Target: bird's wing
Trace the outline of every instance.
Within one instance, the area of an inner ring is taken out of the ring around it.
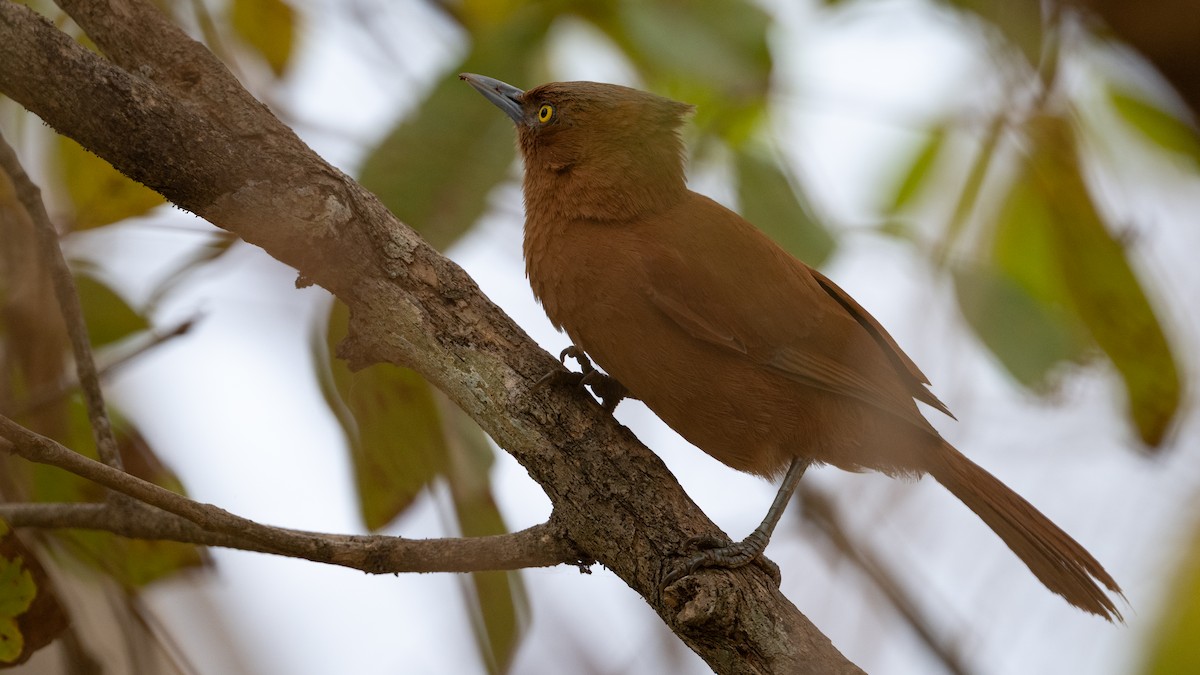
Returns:
[[[664,244],[650,261],[646,294],[652,304],[689,336],[737,353],[757,365],[805,385],[857,399],[927,429],[928,425],[911,401],[914,396],[945,412],[945,406],[922,387],[924,377],[871,316],[838,287],[785,253],[734,214],[708,213],[708,222],[693,226],[689,234]],[[730,216],[738,221],[719,221]]]
[[[924,386],[930,384],[929,380],[912,360],[903,351],[882,325],[847,293],[833,282],[818,271],[806,266],[807,270],[822,288],[832,297],[873,337],[896,367],[907,372],[912,379],[909,389],[912,395],[950,417],[956,419],[945,404]]]
[[[784,345],[768,353],[748,347],[739,335],[739,331],[730,327],[730,318],[747,326],[753,318],[744,315],[731,317],[722,313],[720,318],[705,314],[706,306],[652,285],[646,290],[650,301],[682,330],[692,337],[737,353],[762,366],[799,383],[859,400],[921,426],[926,426],[911,403],[911,394],[893,387],[881,386],[880,378],[864,375],[859,369],[802,346]],[[886,368],[892,368],[891,364],[880,358]]]

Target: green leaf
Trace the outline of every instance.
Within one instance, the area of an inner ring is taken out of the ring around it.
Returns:
[[[320,340],[314,340],[314,354],[322,372],[321,385],[327,401],[342,425],[350,447],[363,519],[369,530],[376,530],[386,525],[413,502],[422,489],[445,470],[447,449],[441,419],[430,386],[415,371],[386,364],[378,364],[353,373],[341,359],[329,358],[348,331],[348,308],[336,300]]]
[[[282,0],[233,0],[230,10],[230,21],[237,35],[263,58],[272,70],[276,77],[281,77],[286,70],[293,52],[296,33],[296,15],[292,7]]]
[[[90,340],[94,347],[100,347],[117,341],[132,334],[149,328],[149,322],[134,310],[117,294],[107,286],[87,274],[76,274],[74,278],[77,287]]]
[[[766,35],[771,19],[761,8],[743,0],[719,3],[689,3],[685,8],[677,0],[625,1],[617,3],[617,24],[602,23],[601,27],[627,48],[634,61],[655,76],[706,84],[718,92],[760,98],[768,89],[772,61]]]
[[[1029,64],[1035,66],[1041,61],[1044,33],[1040,4],[1035,0],[947,0],[950,4],[972,13],[997,29],[1024,57]]]
[[[65,136],[59,136],[57,158],[58,170],[68,198],[73,208],[74,218],[71,229],[77,231],[103,226],[145,213],[164,202],[163,197],[144,186],[121,174],[108,163]]]
[[[448,477],[456,514],[462,534],[469,537],[501,534],[509,531],[497,506],[490,487],[488,472],[494,460],[493,451],[486,435],[471,418],[444,397],[438,397],[444,418],[448,420],[448,446],[450,454]],[[522,617],[528,616],[528,602],[525,590],[518,572],[475,572],[470,576],[474,594],[468,598],[472,608],[473,627],[481,654],[491,673],[506,673],[523,635]]]
[[[997,218],[993,241],[992,258],[1003,273],[1021,285],[1024,290],[1044,305],[1062,307],[1071,312],[1071,299],[1063,283],[1053,233],[1056,226],[1055,216],[1043,193],[1031,182],[1028,173],[1023,173],[1017,177],[1003,203]]]
[[[1200,138],[1195,127],[1148,101],[1129,91],[1110,86],[1106,91],[1109,102],[1120,117],[1127,123],[1138,131],[1148,140],[1166,150],[1187,156],[1200,163]]]
[[[513,121],[452,75],[441,78],[431,94],[369,154],[360,172],[359,181],[378,196],[396,216],[415,229],[434,247],[443,251],[466,233],[484,211],[490,191],[505,178],[515,156]],[[520,76],[528,71],[534,55],[545,39],[549,19],[533,6],[517,13],[493,31],[477,36],[471,53],[452,73],[471,71],[505,79],[510,78],[514,86],[522,86]]]
[[[10,667],[24,662],[35,652],[48,644],[66,629],[67,619],[50,582],[35,553],[24,545],[11,531],[4,521],[0,519],[0,668]]]
[[[1026,128],[1035,148],[1026,168],[1029,187],[1045,209],[1047,231],[1045,249],[1057,278],[1044,278],[1045,291],[1066,296],[1082,322],[1122,376],[1129,399],[1130,414],[1143,441],[1152,447],[1162,442],[1182,399],[1182,386],[1175,359],[1155,313],[1127,257],[1124,245],[1109,232],[1089,193],[1079,167],[1074,142],[1067,120],[1045,117],[1032,120]]]
[[[959,266],[953,269],[956,294],[960,308],[972,329],[1012,375],[1025,386],[1039,388],[1046,384],[1048,374],[1057,364],[1079,357],[1079,346],[1064,318],[1033,298],[1018,284],[991,267],[983,265],[972,267]]]
[[[727,2],[683,3],[676,0],[622,0],[614,3],[594,3],[579,6],[581,13],[617,44],[633,62],[653,90],[697,106],[695,126],[715,134],[734,146],[740,145],[752,137],[764,115],[773,59],[766,39],[771,19],[760,7],[744,0]]]
[[[24,637],[17,623],[17,617],[26,612],[32,604],[36,593],[36,587],[29,571],[25,569],[21,557],[7,558],[0,556],[0,663],[14,663],[25,650]]]
[[[1047,361],[1049,356],[1057,354],[1061,361],[1084,362],[1096,349],[1095,340],[1075,309],[1073,300],[1062,280],[1058,251],[1052,236],[1055,226],[1055,218],[1044,195],[1023,175],[1013,184],[1000,209],[992,240],[991,265],[981,266],[985,273],[1001,278],[998,283],[1015,286],[1022,299],[1010,301],[1010,310],[1027,313],[1017,324],[1047,324],[1042,330],[1028,326],[1029,338],[1025,347],[1033,355],[1026,357],[1032,365],[1042,363],[1043,373],[1036,376],[1035,368],[1013,369],[1020,355],[1005,356],[993,350],[1018,381],[1032,388],[1041,388],[1048,384],[1045,377],[1058,364]],[[989,348],[999,339],[1017,341],[1024,339],[1016,330],[1007,338],[983,337]],[[966,303],[962,289],[958,289],[960,305]]]
[[[1191,544],[1181,563],[1173,581],[1164,597],[1167,601],[1157,622],[1157,628],[1146,634],[1149,638],[1146,654],[1147,662],[1141,671],[1147,675],[1193,675],[1200,672],[1200,641],[1196,640],[1200,633],[1200,527],[1191,536]]]
[[[181,570],[207,565],[207,559],[200,547],[175,542],[132,540],[101,531],[63,530],[53,534],[75,557],[103,571],[127,589],[139,588]],[[119,451],[126,471],[133,475],[181,494],[185,493],[178,478],[164,465],[134,425],[109,408]],[[48,465],[38,465],[32,468],[31,493],[37,502],[100,502],[108,497],[105,489],[92,482]],[[81,398],[77,395],[70,398],[64,430],[50,435],[62,444],[92,459],[98,458],[89,420]]]
[[[205,267],[227,253],[237,241],[240,241],[239,237],[223,231],[213,232],[213,236],[195,250],[162,280],[158,282],[145,304],[147,313],[152,315],[154,310],[162,300],[166,296],[194,272]]]
[[[442,5],[443,9],[452,13],[453,17],[458,20],[461,25],[474,35],[487,31],[508,22],[519,9],[526,4],[525,0],[460,0],[452,6]]]
[[[826,228],[812,217],[812,212],[783,167],[754,153],[743,147],[735,155],[738,197],[742,215],[792,254],[813,266],[819,266],[834,251],[835,241]]]
[[[902,177],[897,186],[889,204],[885,207],[885,214],[894,215],[912,203],[914,199],[925,191],[933,168],[945,145],[947,134],[947,123],[939,122],[932,125],[910,159],[906,162]]]

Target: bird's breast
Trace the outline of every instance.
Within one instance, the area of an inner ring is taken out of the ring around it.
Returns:
[[[649,299],[646,251],[654,247],[644,239],[659,234],[652,228],[592,221],[534,222],[526,223],[525,250],[527,273],[534,293],[553,324],[560,329],[610,375],[617,379],[675,430],[709,454],[736,469],[767,475],[780,471],[790,457],[779,426],[770,413],[784,390],[754,375],[749,364],[687,335]],[[724,384],[713,388],[714,381]]]

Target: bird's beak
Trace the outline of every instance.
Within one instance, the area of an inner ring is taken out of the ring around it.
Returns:
[[[458,78],[467,82],[492,103],[503,111],[518,124],[523,123],[525,114],[522,105],[522,99],[524,91],[501,81],[485,76],[468,73],[461,73]]]

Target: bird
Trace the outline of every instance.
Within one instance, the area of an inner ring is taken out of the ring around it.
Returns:
[[[709,542],[664,576],[667,585],[706,567],[736,567],[758,559],[807,466],[829,465],[853,472],[872,470],[896,477],[931,476],[987,524],[1046,587],[1076,607],[1111,621],[1123,619],[1108,591],[1123,598],[1116,582],[1090,553],[1023,498],[946,441],[920,411],[917,400],[952,417],[949,409],[928,388],[929,380],[876,319],[836,283],[788,253],[735,212],[687,188],[682,127],[693,106],[626,86],[592,82],[551,82],[526,91],[491,77],[464,72],[460,77],[512,119],[523,164],[525,270],[533,292],[553,325],[567,334],[573,344],[562,354],[579,358],[583,383],[592,385],[608,411],[623,397],[639,400],[691,444],[731,468],[770,479],[784,478],[766,518],[745,541],[725,544]]]

